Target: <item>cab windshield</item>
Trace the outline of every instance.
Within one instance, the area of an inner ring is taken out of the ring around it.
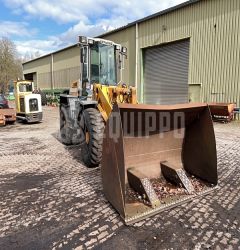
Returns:
[[[19,86],[19,92],[32,92],[33,91],[32,86],[32,84],[20,83]]]
[[[99,83],[109,85],[116,85],[117,83],[116,69],[115,50],[114,46],[111,46],[97,43],[91,47],[90,58],[90,66],[91,64],[90,72],[91,76],[90,74],[91,83]]]

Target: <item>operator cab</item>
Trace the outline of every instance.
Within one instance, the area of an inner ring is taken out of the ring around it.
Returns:
[[[80,81],[82,93],[79,95],[86,96],[92,96],[92,88],[93,84],[98,83],[103,85],[114,86],[118,85],[122,79],[122,70],[124,67],[124,60],[126,57],[127,52],[127,48],[120,45],[107,40],[96,38],[91,38],[80,36],[79,40],[81,59],[81,70]]]
[[[21,93],[32,93],[33,91],[33,82],[21,81],[23,82],[17,82],[17,85],[16,85],[18,89],[18,92]]]

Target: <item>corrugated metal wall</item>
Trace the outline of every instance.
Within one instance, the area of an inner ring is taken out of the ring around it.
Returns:
[[[201,93],[202,101],[236,102],[240,106],[240,72],[239,68],[240,60],[240,0],[203,0],[196,3],[161,16],[142,22],[138,24],[138,49],[139,59],[137,76],[138,95],[139,101],[143,100],[143,89],[144,81],[142,67],[142,49],[152,46],[167,43],[186,38],[190,38],[189,80],[189,84],[202,84]],[[120,41],[121,37],[130,32],[129,28],[111,34],[105,37],[114,41]],[[127,75],[134,75],[136,63],[134,62],[129,64],[127,71]],[[134,52],[136,48],[135,45],[136,42],[131,40],[130,47]],[[137,33],[131,28],[132,32],[131,37]]]
[[[80,67],[78,66],[76,67],[74,67],[60,70],[56,71],[54,71],[54,88],[58,88],[57,89],[61,88],[65,86],[65,87],[69,88],[71,82],[77,81],[80,77]],[[66,85],[67,82],[67,87]]]
[[[62,89],[69,88],[71,82],[78,80],[80,76],[80,58],[79,53],[80,55],[79,47],[75,46],[59,52],[53,54],[53,59],[51,54],[47,56],[33,61],[25,64],[24,63],[23,68],[24,74],[34,74],[36,71],[37,87],[43,89],[51,89],[52,87],[55,89]],[[53,61],[53,67],[51,66]],[[52,72],[53,69],[53,74]]]
[[[43,89],[51,89],[51,73],[49,72],[45,73],[38,73],[37,76],[37,84],[38,88]]]

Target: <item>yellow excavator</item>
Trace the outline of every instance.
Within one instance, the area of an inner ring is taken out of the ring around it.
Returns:
[[[136,96],[136,88],[122,83],[122,78],[124,61],[127,55],[127,48],[108,40],[79,36],[79,44],[81,63],[80,78],[79,82],[72,85],[68,93],[60,96],[60,131],[62,142],[67,145],[81,144],[81,153],[83,161],[87,167],[97,167],[101,163],[103,190],[106,197],[119,213],[127,225],[192,199],[197,196],[207,194],[215,188],[218,182],[217,171],[216,143],[210,111],[208,105],[203,103],[195,104],[157,105],[138,104]]]

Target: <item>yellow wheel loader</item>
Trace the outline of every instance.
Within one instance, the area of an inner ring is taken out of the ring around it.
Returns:
[[[129,87],[121,83],[121,74],[125,56],[126,58],[127,49],[118,44],[101,39],[83,37],[79,37],[79,41],[81,57],[81,69],[80,86],[75,85],[70,90],[70,95],[60,95],[60,130],[62,142],[67,145],[82,143],[82,154],[83,160],[88,167],[95,167],[100,164],[102,157],[102,149],[103,135],[105,124],[112,110],[113,103],[127,103],[136,104],[136,89],[133,87]]]
[[[127,225],[192,199],[197,196],[207,194],[215,188],[218,182],[217,171],[216,145],[214,131],[209,108],[207,104],[148,105],[137,103],[135,88],[122,83],[121,79],[124,61],[128,49],[111,41],[95,38],[79,37],[79,42],[81,62],[81,71],[79,84],[73,84],[68,95],[60,95],[60,131],[62,142],[67,145],[78,144],[82,145],[81,155],[84,162],[88,167],[96,167],[101,163],[103,190],[106,197],[119,213]]]
[[[34,83],[30,81],[22,80],[23,81],[18,81],[14,82],[15,99],[17,118],[24,121],[29,123],[36,122],[40,122],[42,119],[42,114],[41,95],[39,94],[35,94],[33,93],[34,89]]]

